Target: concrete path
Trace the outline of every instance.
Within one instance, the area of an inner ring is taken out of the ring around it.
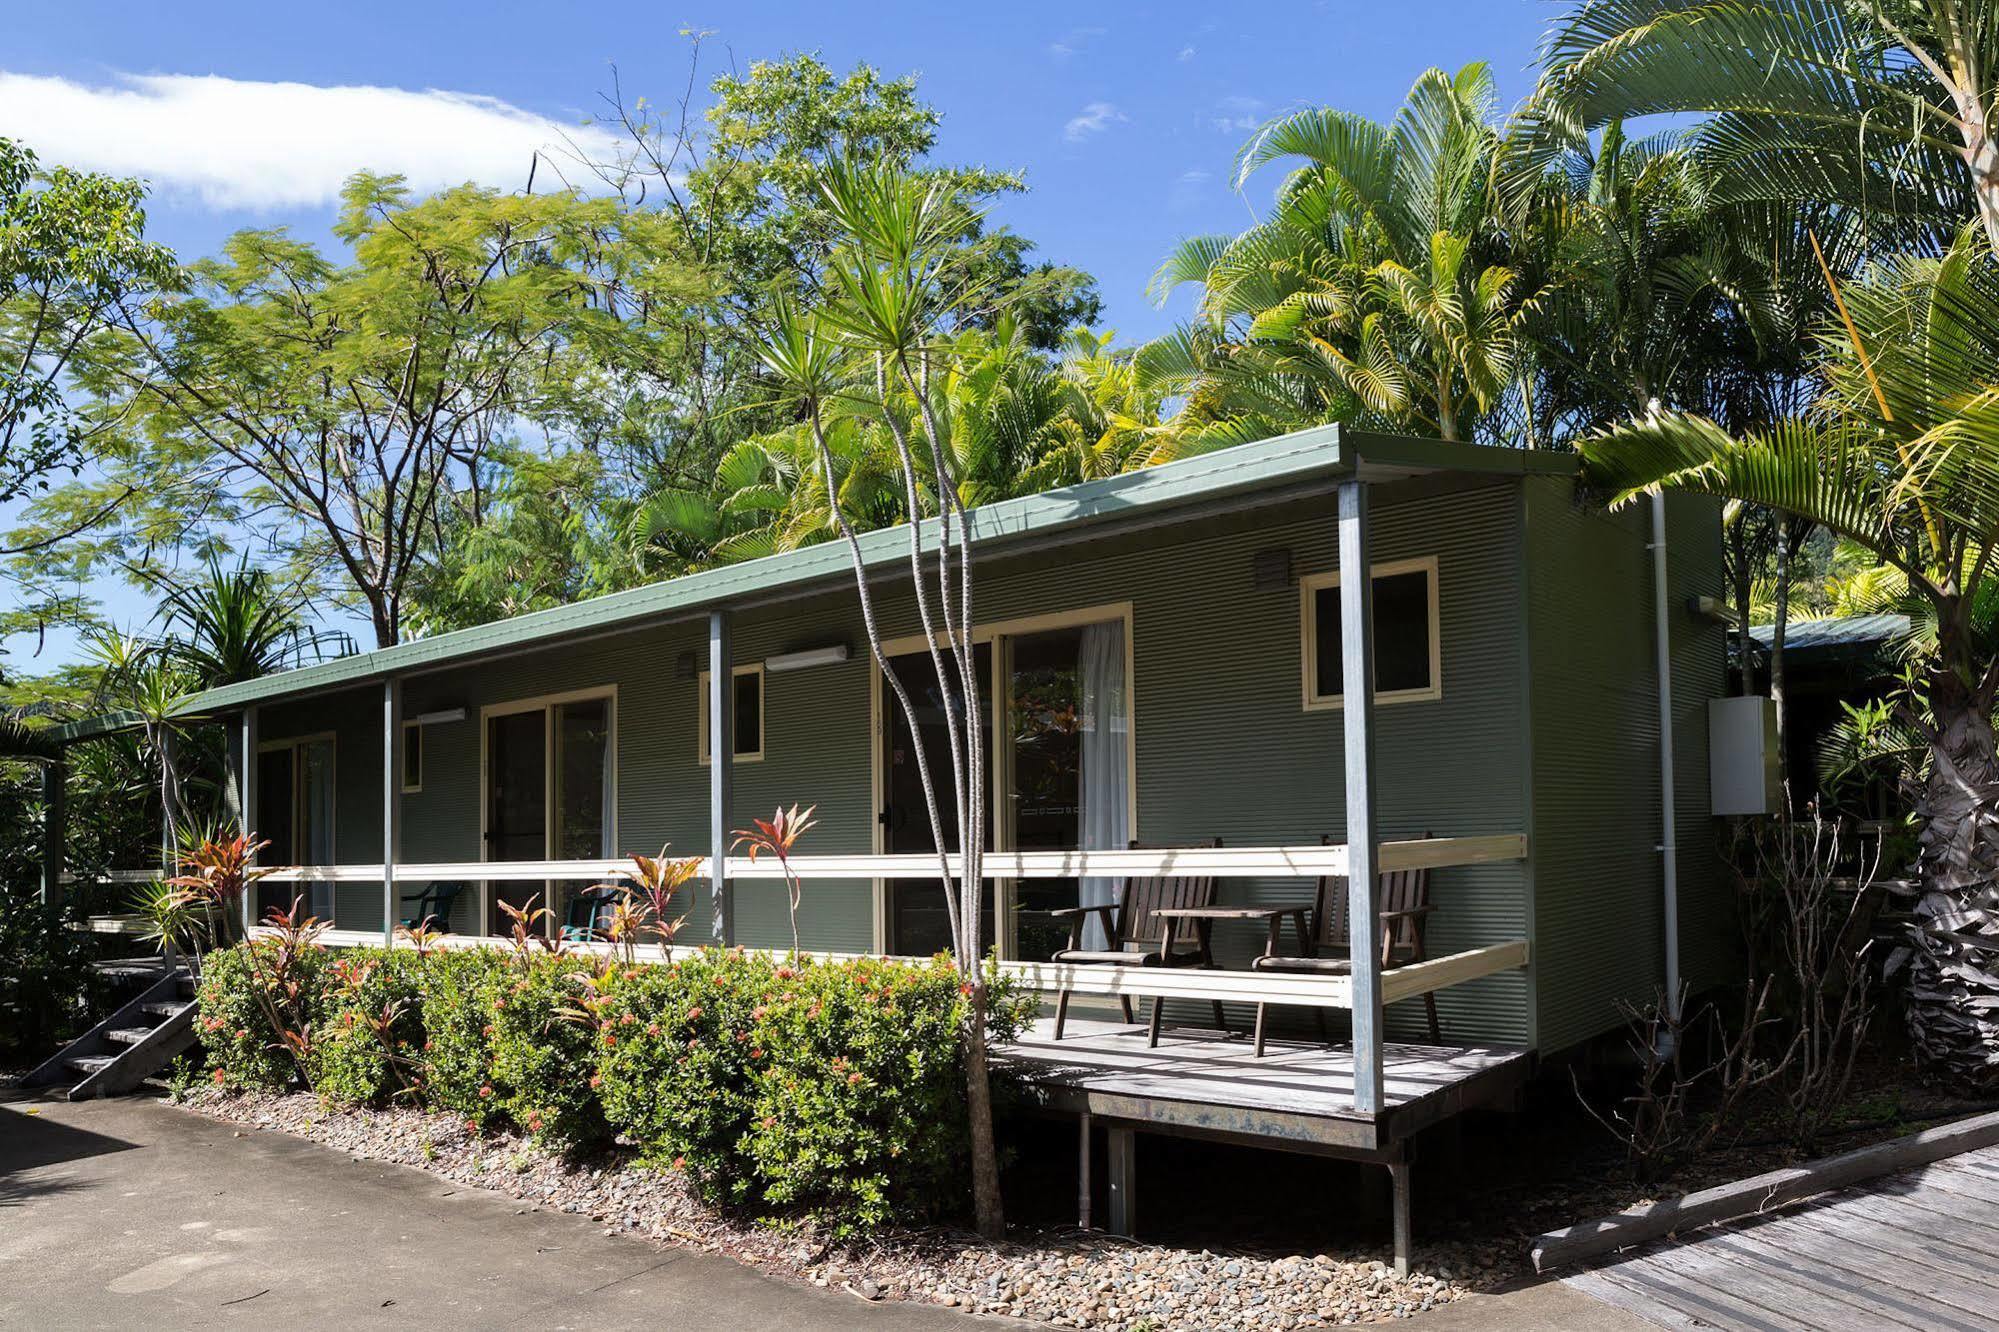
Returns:
[[[717,1255],[662,1250],[559,1213],[525,1212],[518,1201],[392,1165],[364,1162],[280,1133],[246,1132],[144,1098],[69,1102],[14,1096],[0,1106],[0,1328],[405,1328],[729,1329],[931,1329],[972,1332],[978,1327],[1026,1326],[908,1304],[867,1305],[853,1296],[779,1282]]]

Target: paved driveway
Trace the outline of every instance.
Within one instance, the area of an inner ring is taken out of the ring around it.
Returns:
[[[635,1239],[605,1235],[585,1218],[525,1210],[514,1200],[391,1165],[355,1161],[327,1148],[274,1133],[247,1133],[142,1098],[84,1102],[14,1099],[0,1105],[0,1327],[154,1329],[219,1326],[297,1329],[330,1327],[671,1329],[937,1329],[955,1332],[1021,1324],[979,1319],[934,1307],[865,1304],[851,1295],[777,1282],[718,1255],[661,1250]]]

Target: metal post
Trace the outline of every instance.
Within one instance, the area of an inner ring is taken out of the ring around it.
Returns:
[[[734,943],[733,905],[727,870],[728,843],[733,793],[733,678],[729,615],[726,610],[714,610],[709,616],[709,683],[707,700],[710,778],[711,929],[714,943],[726,947]]]
[[[45,906],[59,906],[64,898],[63,877],[66,843],[66,800],[67,760],[59,757],[46,762],[41,773],[44,817],[41,897]]]
[[[1412,1245],[1410,1166],[1405,1157],[1388,1162],[1392,1188],[1393,1264],[1397,1277],[1408,1276]]]
[[[255,704],[245,707],[240,727],[239,782],[238,808],[242,835],[253,840],[249,861],[254,864],[261,860],[261,853],[253,848],[260,820],[258,803],[259,711]],[[245,888],[241,901],[242,923],[246,936],[255,923],[255,885]]]
[[[1078,1229],[1088,1231],[1092,1225],[1092,1167],[1091,1156],[1093,1121],[1092,1115],[1086,1111],[1079,1114]]]
[[[1108,1226],[1111,1233],[1128,1237],[1132,1235],[1135,1222],[1135,1133],[1129,1126],[1114,1125],[1107,1130],[1107,1155],[1109,1194]]]
[[[1373,633],[1367,484],[1355,479],[1339,486],[1338,508],[1343,715],[1354,1075],[1354,1108],[1363,1114],[1379,1114],[1384,1103],[1384,1080],[1381,1057],[1383,1017],[1380,988],[1378,830],[1374,775]]]
[[[393,946],[396,924],[396,895],[395,872],[400,840],[400,758],[402,695],[400,680],[392,678],[384,682],[382,765],[383,802],[382,828],[383,936],[385,948]]]

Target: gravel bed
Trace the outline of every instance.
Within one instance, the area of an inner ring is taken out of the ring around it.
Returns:
[[[457,1117],[408,1109],[360,1111],[330,1109],[311,1095],[228,1094],[203,1089],[186,1102],[194,1110],[241,1126],[292,1133],[363,1158],[419,1168],[460,1183],[497,1190],[529,1205],[587,1217],[609,1234],[627,1234],[657,1243],[719,1252],[773,1274],[873,1300],[911,1300],[1028,1319],[1059,1327],[1155,1332],[1168,1328],[1285,1329],[1375,1322],[1408,1317],[1506,1280],[1518,1258],[1491,1245],[1450,1244],[1418,1248],[1410,1276],[1397,1279],[1383,1252],[1279,1255],[1147,1245],[1090,1232],[1017,1230],[1006,1242],[990,1245],[962,1232],[925,1228],[896,1232],[859,1244],[834,1243],[806,1228],[759,1225],[722,1214],[695,1199],[685,1180],[612,1153],[590,1162],[569,1162],[507,1132],[476,1136]]]

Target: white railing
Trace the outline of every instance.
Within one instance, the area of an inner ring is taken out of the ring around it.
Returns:
[[[990,851],[982,857],[982,877],[989,879],[1043,879],[1140,876],[1240,878],[1343,876],[1347,870],[1347,847],[1338,844],[1236,848],[1153,848],[1077,851]],[[399,884],[450,881],[616,880],[630,877],[633,864],[627,859],[396,863],[392,879]],[[1386,842],[1378,848],[1381,871],[1447,867],[1520,860],[1526,856],[1526,839],[1520,833]],[[790,867],[804,880],[920,879],[937,877],[940,863],[935,854],[881,854],[873,855],[793,855]],[[284,867],[264,877],[266,882],[383,882],[381,864],[352,865]],[[781,879],[784,872],[774,859],[731,856],[726,865],[730,879]],[[711,872],[708,857],[694,857],[697,877]]]

